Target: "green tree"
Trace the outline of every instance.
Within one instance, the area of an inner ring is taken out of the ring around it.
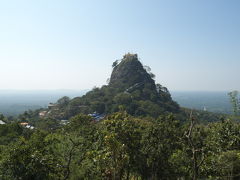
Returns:
[[[39,131],[33,134],[29,140],[22,138],[12,147],[7,149],[8,152],[5,157],[1,160],[0,167],[0,173],[3,179],[17,179],[36,180],[40,180],[44,179],[48,180],[53,179],[60,179],[62,176],[62,169],[58,157],[54,155],[48,147],[52,142],[44,140],[47,134]]]
[[[140,151],[139,151],[141,135],[140,130],[138,127],[138,120],[130,116],[123,112],[121,113],[116,113],[107,117],[108,118],[101,123],[101,130],[99,138],[98,143],[100,143],[100,148],[97,153],[96,160],[101,168],[102,173],[104,178],[113,179],[113,180],[128,179],[132,176],[137,173],[138,164],[140,160]]]
[[[205,157],[206,146],[204,140],[205,142],[206,135],[207,137],[206,132],[203,126],[196,126],[196,118],[193,117],[192,113],[191,111],[190,118],[190,124],[188,128],[185,132],[185,139],[186,137],[185,143],[186,147],[182,147],[186,150],[187,155],[188,153],[191,159],[191,163],[190,167],[191,170],[189,174],[191,175],[193,180],[194,180],[198,179],[200,175],[199,175],[201,167],[204,161]]]
[[[65,106],[70,102],[70,98],[66,96],[65,96],[61,98],[57,101],[57,103],[60,107],[64,107]]]
[[[151,179],[155,180],[159,179],[172,178],[176,177],[174,169],[171,163],[170,164],[170,159],[173,153],[178,149],[180,144],[177,144],[180,142],[179,135],[181,134],[181,130],[179,128],[180,124],[174,117],[173,115],[168,115],[166,116],[162,116],[160,117],[150,125],[148,127],[144,132],[141,146],[141,150],[145,158],[145,164],[143,163],[142,171],[140,172],[143,179]]]
[[[240,104],[238,96],[239,92],[237,91],[231,91],[233,92],[229,92],[228,95],[229,95],[231,104],[232,104],[233,110],[234,115],[239,115],[240,105]]]
[[[119,61],[120,60],[117,60],[113,62],[112,67],[113,68],[117,66]]]
[[[239,179],[240,175],[239,163],[240,143],[240,127],[239,123],[234,122],[228,119],[221,122],[213,123],[209,125],[208,132],[208,136],[206,139],[206,143],[209,153],[207,154],[203,169],[208,177],[213,177],[216,179],[220,179],[224,178],[229,179]]]

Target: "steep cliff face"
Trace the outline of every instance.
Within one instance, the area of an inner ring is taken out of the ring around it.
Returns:
[[[146,71],[141,63],[138,59],[137,54],[126,54],[118,65],[115,66],[112,72],[110,80],[109,86],[114,87],[121,89],[126,89],[135,86],[143,87],[144,84],[149,84],[152,90],[156,89],[155,83],[148,72]]]

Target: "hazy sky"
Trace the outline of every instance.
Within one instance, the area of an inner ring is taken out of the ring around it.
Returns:
[[[121,58],[126,52],[137,53],[143,64],[151,67],[153,72],[156,76],[156,81],[172,90],[240,90],[239,76],[240,72],[240,0],[234,0],[130,0],[83,0],[14,0],[5,0],[0,2],[0,89],[90,89],[94,86],[102,86],[110,75],[112,62]]]

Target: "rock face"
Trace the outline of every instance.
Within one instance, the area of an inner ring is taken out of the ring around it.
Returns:
[[[156,89],[155,83],[148,72],[144,69],[142,64],[141,63],[138,59],[137,54],[126,54],[118,65],[115,66],[112,72],[109,85],[112,87],[123,89],[129,88],[135,85],[136,87],[137,85],[138,84],[149,84],[151,85],[151,89]]]

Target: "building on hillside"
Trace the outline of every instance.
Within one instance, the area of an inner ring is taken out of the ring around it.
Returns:
[[[45,117],[47,113],[47,111],[42,111],[40,112],[39,113],[40,118],[41,117]]]
[[[105,116],[105,115],[94,112],[95,113],[89,114],[87,115],[91,116],[94,120],[94,121],[98,121],[102,120]]]
[[[136,54],[135,54],[128,53],[124,55],[123,58],[134,59],[138,59],[138,55]]]
[[[34,129],[34,126],[28,125],[27,124],[26,128],[33,129]]]
[[[69,123],[69,121],[67,120],[61,120],[60,123],[61,125],[65,125]]]
[[[77,107],[82,108],[87,108],[89,106],[84,105],[80,105]]]
[[[19,124],[25,127],[30,124],[27,122],[22,122]]]
[[[27,122],[21,122],[20,125],[26,128],[30,129],[34,129],[34,126],[31,125]]]
[[[49,110],[50,109],[57,107],[57,104],[51,103],[49,103],[48,106]]]
[[[0,125],[2,125],[6,124],[4,121],[0,120]]]

